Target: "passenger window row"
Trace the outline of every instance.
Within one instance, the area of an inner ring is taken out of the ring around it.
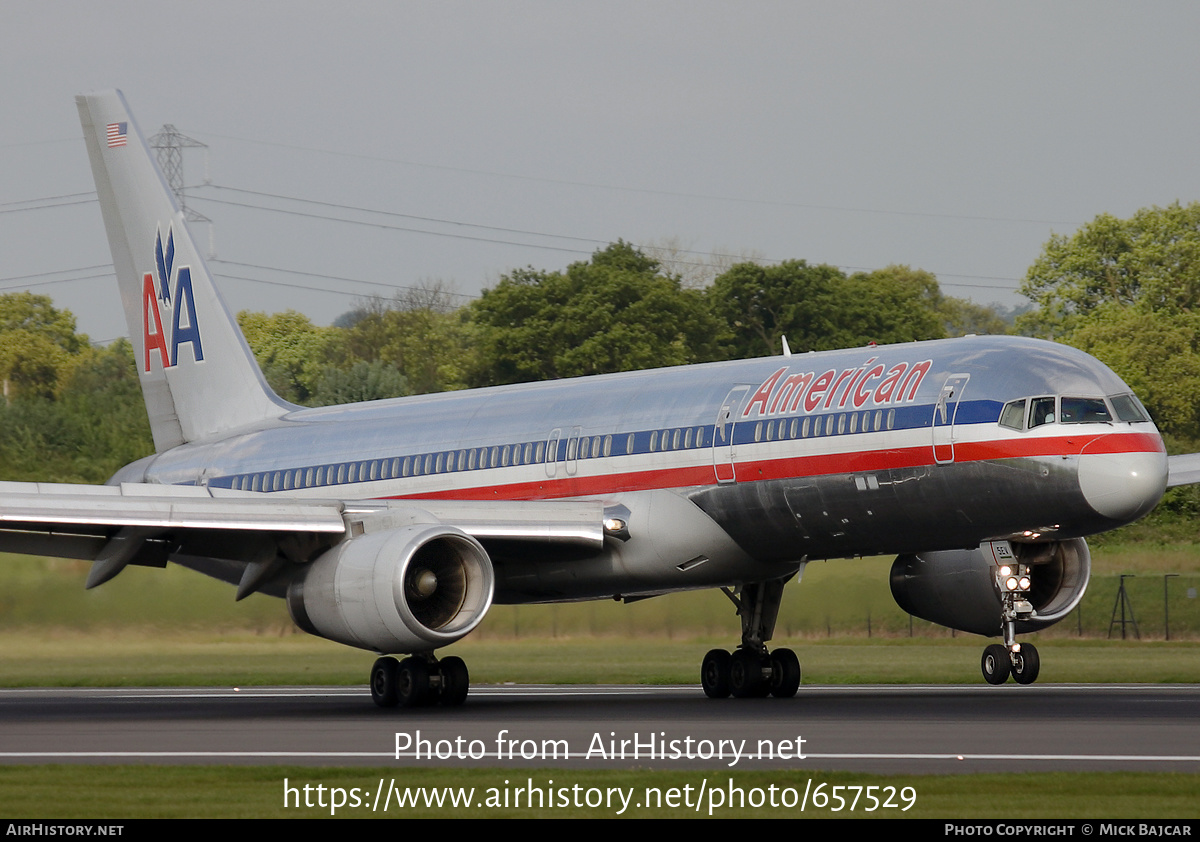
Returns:
[[[889,409],[886,413],[882,410],[830,414],[822,416],[807,416],[799,418],[760,421],[755,424],[754,442],[849,434],[895,429],[895,409]]]
[[[570,461],[614,455],[614,435],[574,436],[562,443],[557,436],[545,441],[441,451],[411,456],[356,461],[284,470],[240,474],[212,480],[211,485],[243,490],[265,492],[279,491],[494,468],[537,464],[564,459]],[[624,452],[615,455],[628,455],[638,452],[639,440],[644,451],[655,452],[706,447],[705,427],[665,429],[627,435],[624,439]]]
[[[696,426],[652,430],[622,435],[582,435],[560,440],[558,432],[543,441],[439,451],[424,454],[311,466],[285,470],[246,473],[212,479],[209,484],[238,490],[273,492],[448,473],[605,457],[696,449],[712,446],[713,426]],[[826,436],[849,433],[891,430],[895,427],[895,409],[776,419],[756,422],[753,428],[753,442]],[[749,429],[739,423],[736,427],[738,441],[749,442]]]

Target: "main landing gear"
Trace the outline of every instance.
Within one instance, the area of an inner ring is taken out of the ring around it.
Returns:
[[[734,591],[722,589],[738,609],[742,627],[742,643],[733,653],[720,649],[710,650],[703,660],[701,678],[704,691],[709,698],[754,698],[772,695],[781,698],[791,698],[797,693],[801,680],[801,667],[795,652],[785,648],[768,651],[765,644],[772,636],[786,579],[771,582],[746,584]]]
[[[1035,611],[1028,598],[1031,587],[1032,565],[1013,560],[996,567],[995,580],[1001,596],[1002,615],[1001,619],[1004,644],[991,644],[985,648],[981,661],[981,668],[984,678],[989,684],[998,685],[1005,683],[1010,675],[1019,684],[1032,684],[1037,678],[1040,671],[1040,658],[1035,645],[1018,643],[1015,638],[1016,621],[1033,617]]]
[[[469,688],[469,673],[462,659],[454,656],[438,659],[430,655],[409,656],[399,661],[392,657],[381,657],[373,665],[370,677],[372,699],[379,707],[411,707],[428,706],[439,703],[446,706],[460,706],[467,696]]]

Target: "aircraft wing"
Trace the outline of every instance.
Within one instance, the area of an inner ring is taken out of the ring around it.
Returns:
[[[0,482],[0,530],[42,532],[47,530],[100,535],[124,527],[156,529],[187,528],[211,528],[241,530],[292,530],[343,533],[342,504],[335,501],[280,500],[266,495],[215,497],[206,487],[162,486],[126,483],[118,486],[98,486],[46,483]]]
[[[1169,457],[1167,488],[1200,483],[1200,452]]]
[[[83,559],[95,562],[87,583],[90,588],[109,580],[128,564],[160,567],[173,560],[241,585],[238,598],[260,588],[285,560],[302,563],[361,530],[365,521],[385,519],[390,523],[440,523],[462,531],[484,544],[554,546],[598,551],[603,545],[604,505],[594,501],[489,501],[313,499],[194,486],[173,486],[126,483],[111,486],[10,482],[0,482],[0,551]],[[207,558],[223,570],[196,563]]]

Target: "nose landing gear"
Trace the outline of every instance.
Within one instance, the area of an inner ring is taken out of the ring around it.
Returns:
[[[991,644],[985,648],[981,661],[981,670],[986,681],[992,685],[1004,684],[1010,676],[1019,684],[1032,684],[1037,678],[1040,671],[1040,657],[1034,644],[1019,644],[1015,638],[1015,626],[1017,621],[1032,618],[1036,612],[1028,598],[1032,585],[1032,566],[1014,561],[997,566],[995,577],[1001,600],[1002,610],[1001,619],[1004,644]]]
[[[1034,644],[1013,644],[1013,648],[999,644],[992,644],[985,648],[981,662],[981,670],[986,681],[991,684],[998,685],[1005,683],[1010,676],[1019,684],[1032,684],[1037,678],[1040,671],[1040,657]]]

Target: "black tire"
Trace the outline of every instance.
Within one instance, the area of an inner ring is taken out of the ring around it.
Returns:
[[[773,650],[770,655],[771,675],[769,690],[770,694],[778,698],[791,698],[795,696],[801,683],[801,666],[795,653],[789,649],[784,648]]]
[[[702,686],[707,697],[714,699],[724,699],[730,695],[730,669],[731,655],[727,650],[715,649],[709,651],[703,660],[701,674]]]
[[[450,656],[439,661],[439,667],[441,678],[441,689],[439,700],[442,705],[449,706],[457,706],[462,704],[468,695],[469,687],[469,673],[464,661],[456,656]]]
[[[1016,682],[1026,685],[1034,683],[1040,671],[1040,656],[1035,646],[1031,644],[1021,644],[1021,650],[1017,656],[1016,664],[1012,667],[1012,676]]]
[[[1005,646],[998,644],[992,644],[985,648],[981,661],[981,669],[984,677],[990,685],[1000,685],[1006,682],[1010,673],[1010,663],[1009,651]]]
[[[770,689],[770,684],[763,674],[763,657],[757,652],[745,649],[740,649],[732,654],[730,666],[730,691],[735,698],[753,698],[766,696]]]
[[[394,657],[380,657],[373,665],[370,676],[370,686],[372,698],[376,705],[385,708],[395,707],[399,701],[397,686],[397,669],[398,663]]]
[[[414,657],[408,657],[399,662],[397,670],[397,693],[400,706],[407,708],[417,707],[427,704],[431,698],[430,687],[429,665],[425,660]]]

